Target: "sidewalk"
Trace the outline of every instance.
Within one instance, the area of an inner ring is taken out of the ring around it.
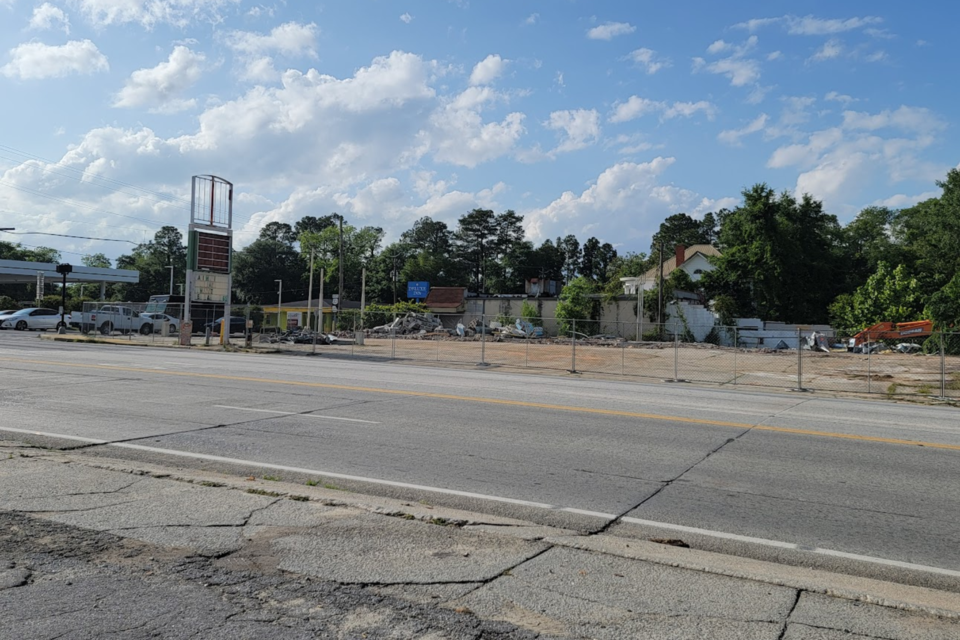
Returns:
[[[580,533],[509,519],[338,491],[334,486],[308,486],[269,479],[235,476],[24,447],[13,441],[0,446],[0,638],[188,638],[652,638],[739,638],[763,640],[950,639],[960,638],[960,595],[722,555],[641,540]]]

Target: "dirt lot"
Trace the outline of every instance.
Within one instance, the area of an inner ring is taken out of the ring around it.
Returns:
[[[817,390],[863,394],[940,397],[941,393],[941,363],[944,369],[943,390],[945,397],[960,399],[960,357],[948,356],[943,361],[935,355],[887,353],[863,355],[839,351],[828,353],[803,350],[800,361],[796,350],[775,351],[739,349],[702,344],[645,343],[641,345],[612,341],[601,345],[563,344],[553,340],[533,341],[507,340],[500,342],[492,341],[420,338],[367,338],[362,345],[317,346],[318,353],[333,353],[364,357],[400,358],[422,362],[496,365],[509,368],[570,371],[657,380],[683,379],[690,382],[792,388],[798,387],[798,367],[802,367],[802,387]],[[310,351],[310,346],[269,345],[274,348]]]

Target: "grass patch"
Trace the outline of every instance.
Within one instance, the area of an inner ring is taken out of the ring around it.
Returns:
[[[272,497],[282,497],[282,494],[277,492],[264,490],[262,489],[253,488],[246,490],[246,493],[265,496]]]
[[[885,393],[888,397],[892,397],[897,393],[898,389],[898,383],[891,383],[887,388]]]
[[[278,476],[268,475],[264,475],[262,479],[266,481],[279,481],[282,479]]]
[[[306,502],[310,501],[308,496],[296,495],[290,495],[289,494],[288,499],[295,501]]]
[[[202,481],[199,483],[201,486],[210,487],[222,487],[227,486],[223,483],[212,481]]]
[[[932,394],[933,390],[932,386],[928,384],[921,384],[917,389],[917,393],[924,395],[928,395]]]
[[[950,374],[950,379],[946,382],[945,387],[948,390],[960,390],[960,372],[954,372]]]

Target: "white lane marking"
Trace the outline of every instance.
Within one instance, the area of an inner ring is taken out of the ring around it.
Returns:
[[[304,413],[275,410],[258,409],[224,405],[213,405],[213,407],[245,411],[276,414],[281,415],[300,416],[310,418],[344,421],[371,424],[381,424],[381,422],[358,419],[323,415],[321,414],[304,414]]]
[[[42,436],[90,443],[95,444],[106,444],[110,441],[75,436],[71,436],[59,434],[44,432],[33,430],[18,429],[7,427],[0,427],[0,431],[6,431],[10,432]]]
[[[660,528],[671,530],[720,538],[788,549],[799,549],[798,545],[791,543],[765,539],[686,526],[682,525],[665,523],[629,517],[622,517],[621,521],[629,523]]]
[[[617,514],[611,514],[580,509],[568,507],[558,509],[561,511],[605,519],[609,520],[613,520],[617,518]]]
[[[396,487],[512,504],[548,510],[562,511],[610,520],[616,519],[615,515],[516,499],[386,480],[260,462],[125,443],[113,443],[101,440],[4,427],[0,427],[0,431],[30,434],[87,442],[120,448],[138,450],[175,456],[266,468],[347,480],[351,480]],[[955,577],[960,577],[960,571],[821,548],[801,548],[798,544],[674,524],[624,516],[619,521],[635,524],[742,542],[812,553],[870,563]]]
[[[960,577],[960,571],[957,571],[924,565],[880,558],[820,548],[814,548],[814,553],[836,557],[868,562],[900,568],[930,572],[955,577]]]
[[[960,577],[960,571],[863,555],[821,548],[802,548],[798,545],[793,543],[778,541],[680,525],[640,519],[629,517],[623,517],[620,521],[653,527],[702,535],[706,536],[781,548],[796,550],[875,564],[956,577]]]
[[[176,456],[266,468],[347,480],[357,481],[390,486],[492,501],[502,502],[524,506],[552,510],[556,508],[552,505],[523,500],[427,486],[401,482],[308,469],[218,456],[152,447],[127,443],[107,443],[108,446],[146,451]]]

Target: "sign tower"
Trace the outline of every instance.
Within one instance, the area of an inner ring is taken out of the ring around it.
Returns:
[[[191,202],[191,219],[188,230],[188,243],[184,324],[190,323],[189,330],[180,332],[189,336],[192,330],[191,303],[223,304],[224,330],[221,334],[221,344],[229,332],[229,319],[231,315],[232,267],[232,220],[233,184],[222,178],[212,175],[197,175],[192,177]]]

